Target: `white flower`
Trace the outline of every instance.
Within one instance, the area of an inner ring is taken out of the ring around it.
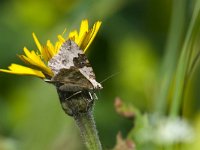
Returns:
[[[171,144],[183,142],[189,142],[193,139],[194,135],[193,129],[192,128],[185,120],[181,119],[168,119],[161,121],[158,125],[156,130],[155,131],[155,142],[159,144]]]

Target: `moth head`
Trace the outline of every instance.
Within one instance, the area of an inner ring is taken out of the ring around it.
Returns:
[[[96,88],[95,86],[94,88],[99,90],[103,89],[102,85],[101,84],[97,82]]]

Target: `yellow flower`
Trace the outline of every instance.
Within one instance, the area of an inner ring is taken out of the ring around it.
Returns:
[[[75,30],[69,33],[68,37],[65,39],[62,35],[58,35],[58,41],[54,44],[51,43],[50,40],[47,40],[46,45],[41,45],[41,44],[34,33],[32,35],[38,50],[36,51],[32,50],[28,50],[25,46],[24,49],[24,55],[18,55],[19,57],[28,67],[16,64],[12,64],[7,68],[10,70],[0,69],[0,72],[23,75],[28,75],[35,76],[41,78],[49,78],[53,77],[53,73],[49,67],[47,65],[48,61],[54,56],[57,54],[61,46],[66,40],[70,39],[72,40],[85,52],[90,45],[97,33],[101,25],[101,22],[99,21],[96,22],[91,29],[89,29],[88,24],[88,20],[83,20],[81,23],[80,29],[79,33]]]

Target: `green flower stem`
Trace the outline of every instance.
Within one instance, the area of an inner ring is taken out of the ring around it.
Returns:
[[[98,135],[96,128],[96,127],[93,116],[92,111],[89,111],[85,113],[81,113],[75,116],[74,117],[75,120],[81,132],[82,138],[88,150],[102,150],[102,148]]]

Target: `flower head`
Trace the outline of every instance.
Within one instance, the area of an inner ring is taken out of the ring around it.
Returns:
[[[23,75],[29,75],[38,77],[43,79],[48,78],[46,79],[53,77],[54,75],[51,69],[52,68],[49,68],[47,64],[49,60],[59,52],[61,46],[66,40],[70,39],[72,40],[85,52],[88,48],[92,42],[98,31],[101,25],[101,22],[99,21],[96,22],[91,29],[89,29],[88,24],[88,20],[84,20],[81,22],[80,31],[75,30],[71,32],[70,32],[67,38],[64,38],[63,35],[58,35],[58,41],[54,44],[52,44],[50,40],[47,40],[46,44],[42,46],[35,34],[33,32],[33,38],[37,47],[37,50],[30,50],[25,47],[24,48],[24,54],[22,55],[18,55],[19,57],[28,67],[16,64],[11,64],[8,68],[8,70],[4,69],[0,69],[0,72]]]

